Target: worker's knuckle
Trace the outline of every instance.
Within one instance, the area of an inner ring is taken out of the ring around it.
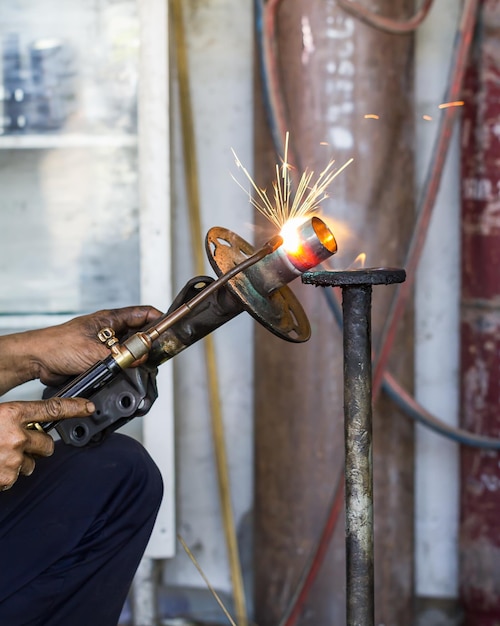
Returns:
[[[22,458],[18,458],[11,464],[4,466],[0,479],[0,489],[3,491],[10,489],[18,479],[21,470],[22,464]]]
[[[4,434],[3,439],[4,444],[10,449],[15,450],[23,450],[26,445],[28,441],[28,434],[25,430],[20,428],[15,428]]]
[[[1,405],[1,414],[3,419],[12,422],[18,421],[22,417],[23,413],[23,405],[19,402],[11,402],[5,403]]]
[[[6,491],[12,488],[17,478],[15,477],[12,478],[10,474],[6,472],[0,479],[0,490],[2,491]]]
[[[12,449],[12,448],[7,451],[3,450],[1,467],[2,471],[2,476],[9,478],[3,482],[8,482],[16,477],[23,462],[24,454],[21,450]]]
[[[63,417],[64,413],[64,409],[63,404],[60,398],[50,398],[45,401],[45,410],[47,414],[50,418],[57,419]]]

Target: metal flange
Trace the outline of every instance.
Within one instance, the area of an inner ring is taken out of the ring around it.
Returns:
[[[298,343],[305,342],[310,338],[311,330],[308,319],[300,303],[290,288],[286,284],[269,292],[259,291],[258,287],[267,281],[260,280],[259,267],[255,266],[246,271],[242,272],[230,280],[227,285],[228,290],[239,300],[243,308],[262,325],[279,337],[288,341]],[[255,248],[235,233],[225,228],[219,227],[213,227],[208,231],[205,242],[207,255],[211,265],[218,276],[224,274],[253,253]]]
[[[352,270],[311,271],[305,272],[302,276],[302,282],[306,284],[312,284],[318,286],[344,287],[358,285],[387,285],[405,282],[406,274],[405,269],[380,267],[382,268],[367,268]]]

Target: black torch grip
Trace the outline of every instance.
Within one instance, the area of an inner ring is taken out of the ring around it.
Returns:
[[[117,376],[121,369],[114,358],[110,355],[104,360],[98,362],[85,372],[73,379],[64,387],[48,397],[72,398],[76,397],[89,398],[106,384]],[[57,425],[60,420],[49,422],[45,422],[40,424],[43,431],[48,432]]]

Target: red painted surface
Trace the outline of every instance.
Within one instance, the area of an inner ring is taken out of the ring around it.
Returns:
[[[465,80],[462,132],[462,267],[461,364],[462,426],[474,432],[500,438],[500,2],[496,0],[482,0],[480,19],[472,56]],[[465,613],[465,626],[498,626],[500,622],[500,453],[464,447],[461,454],[461,530],[460,534],[461,580],[461,598]]]

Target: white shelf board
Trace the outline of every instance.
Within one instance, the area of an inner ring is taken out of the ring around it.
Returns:
[[[67,133],[65,134],[38,134],[0,135],[0,149],[42,149],[65,148],[85,148],[134,147],[138,144],[136,135],[126,134],[107,134],[95,135],[80,133]]]

